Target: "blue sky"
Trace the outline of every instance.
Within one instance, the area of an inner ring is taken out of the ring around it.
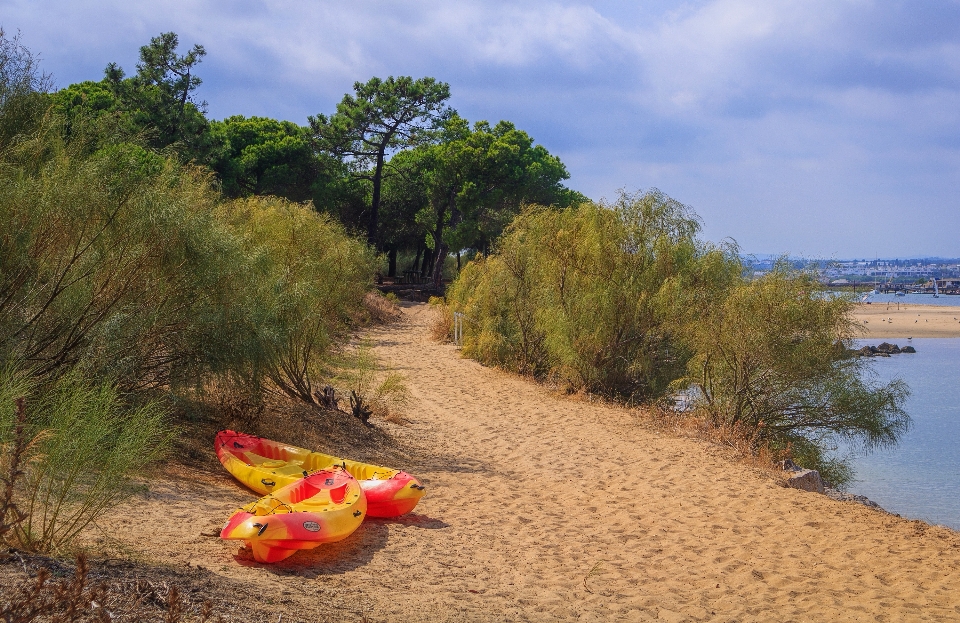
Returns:
[[[209,53],[198,71],[204,81],[198,93],[215,119],[235,114],[272,116],[305,124],[307,115],[330,112],[355,81],[386,75],[432,76],[451,84],[453,106],[469,120],[511,120],[564,161],[572,174],[569,185],[596,199],[614,197],[617,191],[656,187],[694,208],[704,221],[704,238],[734,238],[745,252],[827,257],[960,256],[960,0],[876,1],[867,0],[578,2],[239,0],[152,0],[0,0],[0,25],[39,55],[58,86],[101,77],[104,66],[114,60],[132,73],[140,46],[162,31],[178,32],[183,49],[200,42]]]

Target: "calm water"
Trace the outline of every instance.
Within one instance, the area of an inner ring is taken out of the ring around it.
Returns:
[[[903,346],[911,343],[918,353],[895,355],[889,358],[873,358],[873,367],[881,381],[900,377],[908,383],[912,391],[905,408],[913,419],[913,426],[896,448],[876,451],[868,455],[855,458],[856,480],[848,490],[866,496],[891,512],[960,530],[960,339],[916,338],[909,340],[860,340],[859,344],[874,345],[887,341]]]
[[[942,294],[935,299],[932,294],[907,294],[901,297],[893,294],[872,294],[867,296],[866,300],[874,304],[898,303],[903,304],[950,306],[955,306],[960,307],[960,295],[946,295]],[[857,298],[862,298],[863,294],[859,294]]]

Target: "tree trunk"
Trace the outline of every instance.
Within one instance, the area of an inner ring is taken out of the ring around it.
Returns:
[[[442,283],[442,269],[449,251],[449,246],[445,243],[441,243],[435,262],[433,278],[434,286],[439,289]]]
[[[457,263],[457,273],[459,274],[461,270],[461,255],[460,251],[457,251],[456,255]]]
[[[433,267],[432,260],[433,262],[433,250],[428,248],[424,250],[424,254],[420,272],[421,277],[426,277],[428,273]]]
[[[447,255],[450,251],[450,245],[443,241],[443,221],[447,211],[446,208],[450,207],[450,226],[455,227],[459,221],[460,214],[458,210],[453,189],[451,189],[447,199],[447,206],[440,210],[437,216],[437,230],[432,237],[437,243],[437,256],[434,260],[433,271],[433,284],[435,288],[439,289],[443,281],[443,265],[447,260]]]
[[[448,246],[443,241],[444,218],[446,210],[444,205],[437,212],[437,218],[435,231],[433,232],[434,246],[436,253],[432,270],[432,279],[435,287],[439,288],[441,284],[443,264],[445,261],[448,250]]]
[[[372,182],[373,188],[370,217],[368,222],[367,241],[372,246],[376,248],[378,228],[378,216],[381,191],[381,186],[384,161],[384,151],[381,149],[377,156],[377,161]]]
[[[420,272],[420,264],[421,256],[423,252],[423,242],[418,242],[415,259],[411,268],[411,270],[416,272]]]
[[[444,225],[444,216],[446,213],[446,208],[438,213],[437,228],[434,237],[438,244],[438,254],[435,260],[434,275],[434,284],[438,289],[441,285],[442,279],[442,271],[449,249],[449,245],[443,241],[442,237]],[[455,193],[452,188],[448,194],[447,203],[450,213],[450,225],[451,229],[455,228],[459,223],[461,219],[461,214],[456,205]],[[458,270],[459,268],[459,251],[458,253]]]
[[[388,277],[396,277],[397,259],[397,249],[395,245],[391,246],[388,252]]]

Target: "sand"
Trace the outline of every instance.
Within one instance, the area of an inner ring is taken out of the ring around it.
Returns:
[[[926,338],[935,338],[960,337],[960,307],[952,307],[907,304],[887,303],[860,304],[855,307],[854,317],[865,329],[864,338],[892,338],[905,339],[909,337]]]
[[[271,600],[274,620],[398,622],[455,621],[857,621],[960,621],[960,534],[812,493],[783,488],[768,474],[724,458],[722,450],[702,442],[671,437],[649,429],[635,411],[559,396],[532,382],[461,359],[454,345],[434,343],[428,335],[432,311],[424,304],[408,304],[402,322],[370,332],[377,354],[406,376],[417,403],[406,426],[390,428],[415,458],[405,468],[424,479],[428,493],[412,515],[395,520],[368,520],[347,540],[302,553],[278,565],[259,565],[214,536],[232,509],[256,497],[222,474],[184,473],[198,481],[167,480],[100,523],[111,544],[142,560],[204,569],[253,599]]]

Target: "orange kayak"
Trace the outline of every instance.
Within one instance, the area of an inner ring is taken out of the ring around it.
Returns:
[[[238,480],[258,493],[264,494],[299,480],[315,471],[340,465],[358,481],[365,494],[368,506],[367,515],[373,517],[396,517],[412,511],[424,494],[425,488],[416,478],[403,471],[341,458],[255,436],[223,429],[216,436],[215,447],[219,459],[226,469]]]
[[[321,544],[343,540],[361,525],[367,506],[366,499],[358,482],[342,468],[316,471],[241,508],[232,515],[220,533],[221,539],[242,540],[252,551],[257,562],[271,563],[281,561],[299,550],[315,548]]]

